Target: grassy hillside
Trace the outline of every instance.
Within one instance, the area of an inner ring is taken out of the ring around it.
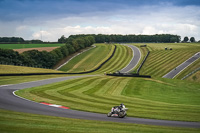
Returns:
[[[56,43],[58,44],[0,44],[0,48],[11,49],[17,49],[28,48],[32,48],[47,47],[55,47],[62,46],[65,44]]]
[[[102,44],[96,44],[97,47],[81,54],[71,60],[70,62],[60,69],[59,70],[70,72],[80,72],[92,70],[99,66],[102,63],[107,59],[110,57],[113,52],[114,48],[114,45]],[[102,74],[105,72],[115,72],[122,69],[123,68],[129,63],[132,58],[132,51],[130,48],[123,45],[116,44],[117,48],[115,53],[113,57],[97,71],[93,73],[96,74]]]
[[[102,68],[95,72],[94,71],[95,75],[97,73],[105,73],[105,72],[107,73],[114,72],[118,71],[122,69],[128,65],[132,58],[132,54],[133,56],[132,52],[131,48],[130,48],[126,46],[117,44],[117,46],[116,44],[117,48],[116,51],[114,55],[107,63],[102,66]]]
[[[197,60],[193,63],[193,64],[189,66],[182,72],[175,77],[175,78],[180,79],[182,78],[189,73],[199,68],[200,68],[200,59],[199,59]],[[200,75],[197,75],[199,79],[200,80],[199,76],[200,78]],[[194,81],[195,81],[195,80],[194,79]]]
[[[62,71],[58,71],[50,69],[46,69],[38,68],[28,67],[20,66],[6,65],[0,65],[0,72],[1,74],[12,73],[58,73]]]
[[[200,51],[200,44],[196,43],[176,43],[166,44],[162,43],[162,44],[155,43],[153,44],[147,44],[148,48],[151,52],[145,63],[140,72],[143,74],[150,75],[154,77],[161,77],[163,76],[176,67],[189,58],[196,53]],[[189,69],[186,70],[182,72],[186,73],[184,74],[188,73],[194,69],[187,70]],[[165,47],[170,48],[174,49],[172,50],[165,50],[164,51]],[[141,45],[139,44],[133,44],[136,45]],[[180,76],[183,77],[183,76],[184,75]]]
[[[159,133],[161,132],[164,133],[174,132],[172,133],[188,133],[192,132],[194,133],[198,133],[199,131],[198,129],[186,128],[167,127],[157,126],[144,125],[123,123],[105,122],[101,121],[85,120],[74,119],[58,117],[39,115],[23,113],[9,111],[3,110],[0,109],[0,128],[2,133],[11,133],[15,132],[16,133],[39,133],[43,132],[54,133],[60,133],[69,132],[71,133],[76,132],[98,133],[96,132],[107,133],[116,133],[125,132],[127,133],[138,132]]]
[[[98,44],[94,44],[97,46],[96,47],[77,56],[67,63],[66,65],[59,69],[59,70],[69,72],[79,72],[88,71],[96,68],[104,61],[108,58],[109,58],[112,53],[114,49],[114,45]]]
[[[147,44],[151,53],[141,71],[141,74],[149,74],[154,76],[151,79],[101,76],[80,78],[32,88],[20,90],[16,92],[18,95],[37,102],[46,102],[70,107],[71,109],[102,113],[106,114],[110,111],[111,107],[123,103],[129,108],[128,112],[128,116],[137,117],[159,119],[189,121],[196,121],[200,122],[200,96],[199,71],[187,79],[189,81],[173,79],[174,80],[169,79],[159,78],[195,53],[199,51],[200,45],[198,44],[186,43],[188,44]],[[2,132],[85,132],[154,132],[199,132],[199,129],[181,128],[177,128],[131,124],[117,123],[98,121],[81,120],[64,118],[38,115],[14,112],[0,109],[0,128]],[[75,72],[94,68],[101,62],[107,58],[113,49],[113,45],[98,44],[98,47],[79,56],[73,62],[75,64],[65,70],[69,71],[70,70]],[[132,57],[132,53],[131,49],[122,45],[117,45],[116,53],[113,58],[109,61],[99,70],[92,74],[97,74],[107,72],[113,72],[120,70],[128,64]],[[56,77],[61,75],[43,75],[45,76],[0,77],[0,85],[18,83]],[[4,66],[0,65],[0,73],[14,73],[49,72],[52,70],[38,69],[24,67]],[[199,60],[183,71],[178,79],[199,66]],[[173,51],[164,51],[164,47],[173,48]],[[145,47],[141,49],[143,55],[148,51]],[[190,81],[196,79],[196,83]],[[142,44],[133,44],[134,45],[139,46]]]
[[[89,111],[94,112],[105,113],[105,114],[109,112],[111,107],[123,103],[129,108],[128,112],[128,116],[129,116],[158,119],[181,120],[186,121],[200,121],[200,102],[199,83],[192,83],[184,81],[177,80],[163,79],[154,79],[132,78],[118,77],[98,76],[96,77],[91,77],[75,79],[43,86],[17,91],[17,94],[31,100],[35,99],[38,102],[46,102],[61,105],[67,106],[73,109]]]
[[[188,81],[192,81],[200,83],[200,71],[197,72],[193,74],[187,78],[185,79]]]
[[[54,74],[56,75],[40,75],[24,76],[0,76],[0,85],[15,84],[26,82],[41,80],[46,79],[52,78],[63,77],[69,76],[70,75],[61,74],[63,75],[58,75]]]

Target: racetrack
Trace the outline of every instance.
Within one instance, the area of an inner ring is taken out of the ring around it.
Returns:
[[[172,79],[182,71],[194,62],[198,59],[200,58],[200,52],[197,53],[187,60],[178,66],[174,69],[170,71],[170,72],[163,76],[163,78],[168,78]]]
[[[0,108],[10,110],[29,113],[46,115],[62,117],[93,120],[108,121],[118,122],[129,123],[145,124],[152,125],[173,126],[179,127],[183,127],[200,128],[200,123],[198,122],[187,122],[175,121],[161,120],[149,119],[139,118],[127,117],[122,119],[120,118],[107,117],[106,114],[102,114],[87,112],[72,110],[68,110],[60,108],[52,107],[38,103],[21,98],[14,95],[13,92],[21,89],[39,86],[52,83],[71,79],[76,78],[85,77],[86,75],[85,76],[74,76],[58,78],[44,80],[31,82],[24,83],[13,85],[6,85],[0,86]],[[88,75],[86,76],[94,76],[92,75]],[[108,112],[110,111],[109,109]]]
[[[137,47],[132,45],[124,44],[125,45],[131,48],[133,52],[133,57],[129,64],[124,68],[121,70],[120,69],[120,73],[127,73],[131,71],[135,66],[136,68],[136,66],[138,63],[141,57],[141,55],[140,51]]]

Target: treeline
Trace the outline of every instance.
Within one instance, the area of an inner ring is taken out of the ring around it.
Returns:
[[[26,51],[20,54],[17,52],[10,49],[4,49],[0,48],[0,63],[3,64],[15,65],[26,66],[44,68],[53,68],[54,65],[56,65],[56,63],[65,57],[69,55],[74,53],[79,50],[92,45],[95,41],[94,37],[90,36],[86,36],[82,37],[74,38],[69,38],[66,44],[50,52],[44,51],[41,52],[37,50],[34,50]]]
[[[94,35],[96,34],[90,34],[91,37],[92,35],[95,39],[96,43],[100,43],[109,42],[107,43],[114,42],[150,42],[154,43],[152,42],[158,43],[156,42],[163,43],[170,43],[179,42],[181,41],[181,37],[177,35],[165,34],[148,35],[115,35],[117,34],[110,35],[100,34]],[[64,43],[62,42],[67,42],[69,38],[77,38],[80,37],[88,36],[89,35],[82,34],[78,35],[70,35],[68,39],[63,36],[57,40],[59,41],[57,42]]]
[[[18,43],[25,42],[25,40],[23,38],[19,37],[0,37],[0,43]]]
[[[3,44],[3,43],[8,44],[35,44],[33,43],[38,44],[39,42],[39,44],[43,43],[47,43],[49,42],[44,42],[41,40],[37,39],[29,40],[25,40],[21,37],[0,37],[0,43]]]

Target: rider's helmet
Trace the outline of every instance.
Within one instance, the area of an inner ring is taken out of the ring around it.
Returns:
[[[125,108],[125,105],[122,103],[121,102],[120,107]]]

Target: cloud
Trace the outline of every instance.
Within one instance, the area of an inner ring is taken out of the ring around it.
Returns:
[[[20,36],[26,39],[42,39],[44,41],[56,41],[62,35],[68,36],[72,34],[143,34],[177,34],[182,36],[182,39],[185,36],[194,36],[196,40],[200,40],[200,10],[198,1],[192,0],[190,4],[186,0],[180,1],[182,0],[161,0],[163,1],[155,0],[150,1],[148,0],[137,1],[127,0],[123,1],[119,0],[104,0],[100,1],[88,0],[60,0],[56,1],[52,0],[43,0],[45,1],[35,0],[31,1],[25,0],[11,2],[11,0],[7,0],[0,4],[0,36]],[[10,1],[10,5],[9,9],[2,6],[6,3],[9,4]]]

